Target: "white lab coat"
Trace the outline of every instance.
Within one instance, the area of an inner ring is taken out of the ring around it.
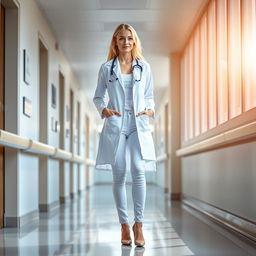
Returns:
[[[115,162],[115,158],[123,121],[125,101],[125,89],[122,81],[120,65],[117,57],[113,70],[114,71],[112,76],[110,75],[112,60],[108,61],[101,65],[98,76],[98,82],[93,101],[102,119],[106,118],[100,135],[95,168],[98,170],[112,170],[112,166]],[[155,105],[153,95],[153,81],[150,67],[147,62],[139,60],[139,64],[143,67],[141,81],[135,81],[135,79],[140,79],[140,69],[135,66],[133,73],[133,93],[134,113],[136,114],[147,109],[152,109],[154,112],[152,119],[155,119]],[[141,152],[143,159],[148,160],[154,160],[152,161],[146,161],[145,171],[156,171],[155,163],[156,157],[154,144],[149,123],[149,116],[143,114],[136,117],[136,123]],[[103,115],[102,110],[106,107],[118,111],[122,116],[114,115],[108,118]],[[108,93],[109,99],[108,104],[106,104],[106,90]],[[136,65],[136,60],[134,59],[132,65]],[[126,165],[129,171],[130,166]]]

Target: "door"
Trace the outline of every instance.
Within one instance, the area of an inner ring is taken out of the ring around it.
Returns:
[[[65,120],[64,116],[65,104],[65,80],[64,76],[60,71],[59,73],[59,98],[58,102],[59,106],[59,132],[59,148],[63,150],[65,150],[65,124],[64,120]],[[59,163],[59,168],[60,182],[59,186],[60,200],[62,203],[65,199],[65,189],[68,189],[66,188],[65,187],[65,164],[64,160],[60,160]]]
[[[39,45],[39,84],[40,89],[39,106],[39,116],[40,114],[39,123],[39,141],[48,144],[48,115],[47,111],[48,87],[48,72],[49,68],[48,64],[49,60],[49,54],[46,45],[42,42],[44,41],[40,36],[38,41]],[[42,154],[39,158],[39,211],[45,211],[45,206],[48,201],[48,190],[46,184],[48,184],[48,178],[47,174],[48,168],[47,161],[48,163],[48,157]]]
[[[86,116],[85,121],[86,122],[85,124],[86,132],[85,130],[86,134],[86,159],[90,159],[90,120],[88,116]],[[90,165],[86,165],[86,187],[88,188],[90,185]]]
[[[70,111],[70,152],[73,153],[74,153],[74,125],[73,127],[74,119],[74,93],[70,88],[70,97],[69,101]],[[74,198],[75,193],[74,184],[74,164],[71,160],[70,162],[70,194],[71,198]]]
[[[3,6],[1,6],[0,19],[0,71],[0,129],[4,129],[4,43],[5,35],[4,26],[5,14],[5,10]],[[2,228],[4,224],[4,147],[0,146],[0,228]]]

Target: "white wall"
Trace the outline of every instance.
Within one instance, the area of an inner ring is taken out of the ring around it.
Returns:
[[[190,196],[243,217],[247,219],[256,220],[256,174],[255,170],[256,166],[256,160],[255,155],[256,147],[256,143],[252,141],[253,142],[228,147],[194,155],[185,157],[182,158],[182,186],[184,195]]]

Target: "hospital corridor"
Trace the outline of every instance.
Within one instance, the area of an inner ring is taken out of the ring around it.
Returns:
[[[256,0],[0,0],[1,9],[0,14],[0,256],[256,256]]]

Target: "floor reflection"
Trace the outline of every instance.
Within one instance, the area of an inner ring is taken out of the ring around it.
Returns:
[[[121,256],[143,256],[145,251],[145,248],[143,247],[137,247],[137,245],[134,249],[134,251],[135,252],[131,253],[133,248],[132,247],[132,246],[121,245],[123,246],[121,248],[122,252]]]
[[[135,247],[133,233],[131,232],[133,242],[132,246],[121,245],[121,227],[118,221],[117,215],[112,194],[111,185],[101,185],[92,188],[82,195],[57,209],[49,214],[45,213],[41,213],[38,221],[20,229],[12,228],[7,228],[0,230],[0,255],[45,256],[67,255],[74,256],[82,255],[91,256],[160,256],[208,255],[234,256],[253,255],[233,242],[211,226],[203,222],[181,207],[180,203],[170,203],[166,200],[163,192],[159,187],[151,185],[147,185],[147,197],[143,227],[144,235],[146,243],[144,247]],[[131,193],[131,186],[127,185],[128,207],[128,214],[130,218],[130,226],[133,226],[133,205]]]

